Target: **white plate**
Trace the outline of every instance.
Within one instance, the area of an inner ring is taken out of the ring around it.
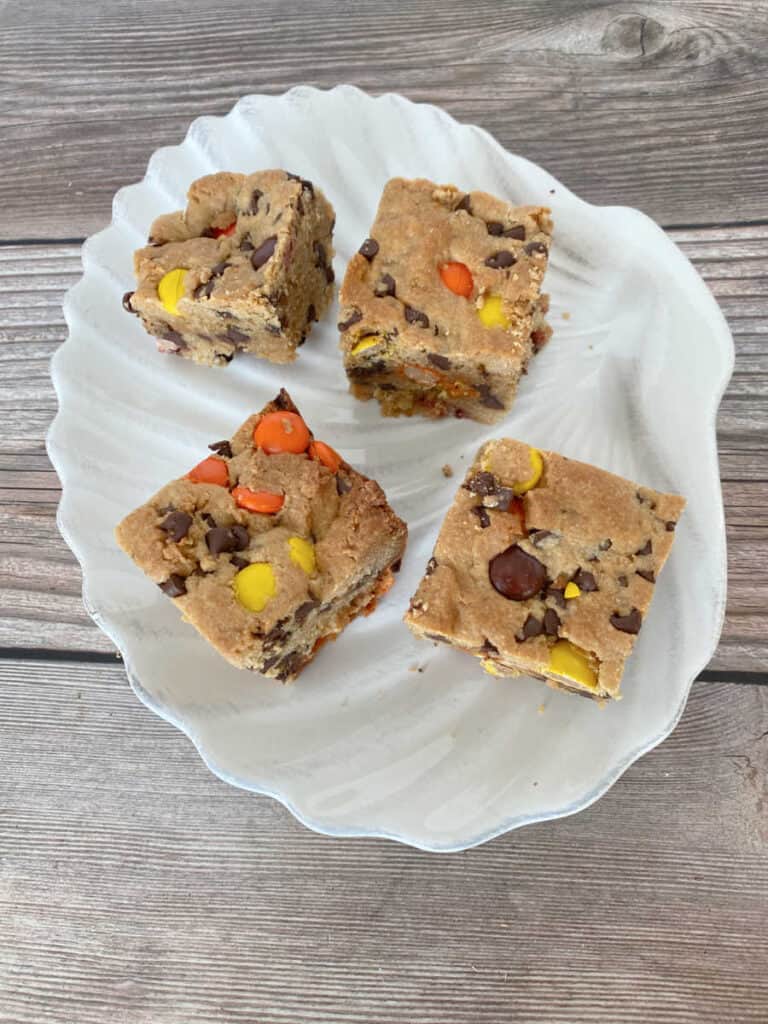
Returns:
[[[274,796],[310,827],[329,834],[387,836],[428,850],[461,850],[523,824],[576,812],[600,796],[634,760],[669,734],[682,712],[691,682],[713,655],[726,601],[725,539],[715,437],[715,414],[734,362],[731,337],[717,305],[691,265],[653,222],[635,209],[589,206],[542,169],[505,151],[482,129],[458,124],[441,110],[390,95],[374,98],[345,85],[326,93],[301,86],[282,96],[246,96],[226,117],[197,119],[182,145],[158,150],[143,181],[117,193],[111,226],[88,240],[83,249],[84,275],[64,301],[70,335],[52,362],[60,408],[48,438],[49,452],[62,480],[59,526],[83,567],[85,607],[121,650],[133,688],[147,705],[188,734],[213,772],[235,785]],[[295,365],[285,368],[242,356],[225,369],[211,369],[159,354],[137,320],[121,310],[121,294],[132,285],[132,256],[156,214],[184,206],[187,185],[200,175],[222,169],[246,172],[281,166],[319,183],[337,209],[337,279],[371,225],[382,186],[393,175],[421,176],[499,195],[515,203],[550,203],[557,228],[546,283],[552,299],[553,340],[533,362],[507,422],[493,429],[464,421],[382,420],[377,405],[349,397],[337,348],[336,309],[316,328]],[[289,687],[232,668],[180,620],[178,611],[116,548],[112,528],[122,516],[206,454],[206,444],[225,436],[283,386],[287,387],[315,431],[381,484],[410,529],[409,549],[396,585],[373,616],[356,622]],[[682,493],[689,503],[623,684],[624,701],[605,709],[530,681],[494,681],[470,658],[413,639],[400,620],[432,549],[440,521],[480,441],[502,434],[602,466],[650,486]],[[457,472],[451,481],[440,474],[446,462]]]

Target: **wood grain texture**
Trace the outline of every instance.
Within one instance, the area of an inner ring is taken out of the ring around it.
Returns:
[[[379,840],[333,840],[310,834],[274,801],[230,788],[209,774],[189,743],[136,702],[119,667],[29,664],[0,662],[0,777],[2,856],[0,863],[0,1022],[112,1024],[342,1024],[498,1024],[502,1021],[579,1024],[764,1022],[768,995],[768,860],[764,857],[768,835],[768,687],[710,684],[697,687],[673,738],[633,767],[602,801],[575,817],[524,829],[462,855],[428,855]]]
[[[587,200],[639,206],[665,225],[765,219],[768,211],[768,167],[764,148],[768,101],[768,24],[764,0],[589,2],[574,0],[476,0],[469,11],[439,1],[317,0],[218,0],[140,0],[98,3],[35,0],[33,19],[24,3],[0,4],[0,231],[5,238],[83,236],[107,223],[112,195],[120,185],[140,178],[154,149],[180,141],[192,117],[225,113],[245,92],[281,92],[300,81],[325,88],[347,81],[373,92],[398,91],[415,100],[439,103],[457,118],[482,124],[507,147],[542,164]]]
[[[64,292],[81,274],[77,246],[0,246],[0,413],[4,422],[0,450],[0,645],[110,651],[112,643],[91,623],[80,602],[80,572],[54,526],[59,492],[57,478],[44,453],[44,434],[57,406],[47,370],[50,356],[66,333],[60,306]],[[723,639],[711,666],[725,670],[768,670],[768,632],[764,624],[768,597],[768,356],[766,345],[768,314],[768,225],[736,228],[675,230],[670,233],[703,274],[729,319],[737,347],[736,371],[723,401],[719,418],[719,439],[729,547],[729,597]]]

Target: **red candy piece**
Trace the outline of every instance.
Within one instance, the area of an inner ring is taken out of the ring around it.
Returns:
[[[229,485],[229,477],[227,465],[222,459],[211,456],[202,461],[191,470],[187,475],[188,479],[196,483],[208,483],[228,487]]]
[[[211,233],[212,237],[217,238],[224,236],[230,236],[234,233],[236,226],[236,221],[232,221],[227,227],[221,228],[217,228],[215,227],[211,228]]]

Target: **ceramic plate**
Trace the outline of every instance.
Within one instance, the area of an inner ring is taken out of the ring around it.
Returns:
[[[715,436],[715,413],[732,368],[733,346],[726,323],[705,285],[678,249],[651,220],[635,209],[590,206],[539,167],[502,149],[486,132],[394,94],[375,98],[344,85],[327,92],[301,87],[280,96],[245,96],[226,117],[196,119],[182,144],[155,152],[143,181],[117,193],[111,226],[85,242],[83,276],[64,301],[69,337],[52,362],[60,409],[48,437],[49,452],[63,483],[59,527],[83,567],[85,607],[121,650],[132,686],[145,704],[187,733],[212,771],[234,785],[275,796],[312,829],[336,835],[381,835],[436,852],[463,849],[524,824],[573,813],[600,797],[634,760],[669,734],[681,714],[692,680],[712,656],[721,627],[725,596],[725,541]],[[336,278],[369,230],[383,185],[392,175],[420,176],[494,193],[514,203],[549,203],[557,227],[545,286],[552,298],[553,340],[532,363],[510,416],[495,429],[464,421],[382,420],[377,405],[349,397],[337,347],[335,307],[315,330],[293,366],[279,367],[245,356],[222,370],[159,354],[137,320],[121,310],[121,294],[132,286],[132,257],[155,215],[184,206],[187,187],[200,175],[224,169],[246,172],[269,167],[283,167],[319,183],[337,209]],[[410,545],[398,580],[373,616],[355,622],[306,669],[297,684],[286,686],[231,667],[182,622],[175,606],[116,548],[112,528],[127,512],[200,459],[208,443],[226,435],[285,385],[313,427],[359,469],[378,480],[410,529]],[[687,497],[689,503],[623,683],[624,700],[605,709],[529,680],[498,680],[486,675],[472,658],[415,640],[400,621],[432,550],[442,516],[481,440],[509,435]],[[446,462],[456,471],[452,480],[440,473]]]

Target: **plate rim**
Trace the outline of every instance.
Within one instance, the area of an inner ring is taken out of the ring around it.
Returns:
[[[123,185],[113,196],[110,223],[85,239],[80,248],[82,273],[66,293],[62,304],[67,330],[66,337],[50,358],[51,375],[58,407],[45,435],[46,450],[62,486],[56,517],[57,528],[81,568],[83,604],[88,615],[116,646],[133,692],[146,707],[190,739],[203,762],[214,775],[230,785],[277,800],[305,827],[329,837],[387,839],[430,853],[457,852],[473,848],[523,826],[566,817],[584,810],[601,798],[635,762],[666,739],[676,727],[686,707],[693,682],[715,652],[723,627],[727,597],[727,543],[718,457],[716,422],[719,407],[735,366],[735,347],[731,331],[720,306],[694,266],[659,224],[641,210],[626,205],[597,205],[584,200],[546,170],[526,157],[510,152],[487,130],[472,123],[462,122],[436,104],[416,101],[392,91],[372,95],[352,84],[339,84],[327,90],[301,84],[279,93],[251,93],[241,96],[224,115],[202,115],[191,120],[182,142],[153,150],[142,180]],[[626,754],[585,794],[565,805],[530,814],[517,814],[467,839],[441,842],[424,842],[404,832],[362,826],[334,826],[330,820],[307,814],[280,788],[238,778],[220,766],[183,720],[144,688],[116,634],[90,601],[84,560],[77,541],[63,521],[61,510],[69,483],[64,450],[58,448],[57,425],[62,417],[65,385],[71,382],[61,368],[63,350],[72,341],[75,327],[72,321],[73,294],[92,269],[90,250],[98,238],[113,227],[123,195],[147,182],[164,153],[186,147],[201,121],[223,122],[248,102],[281,101],[294,97],[330,96],[334,94],[354,96],[358,100],[427,109],[452,129],[467,129],[477,134],[496,152],[507,158],[511,157],[547,177],[572,200],[592,211],[599,210],[631,218],[650,232],[697,291],[722,359],[717,387],[711,389],[705,450],[713,465],[717,485],[718,537],[723,542],[713,627],[705,660],[684,683],[676,710],[664,727],[655,735]]]

